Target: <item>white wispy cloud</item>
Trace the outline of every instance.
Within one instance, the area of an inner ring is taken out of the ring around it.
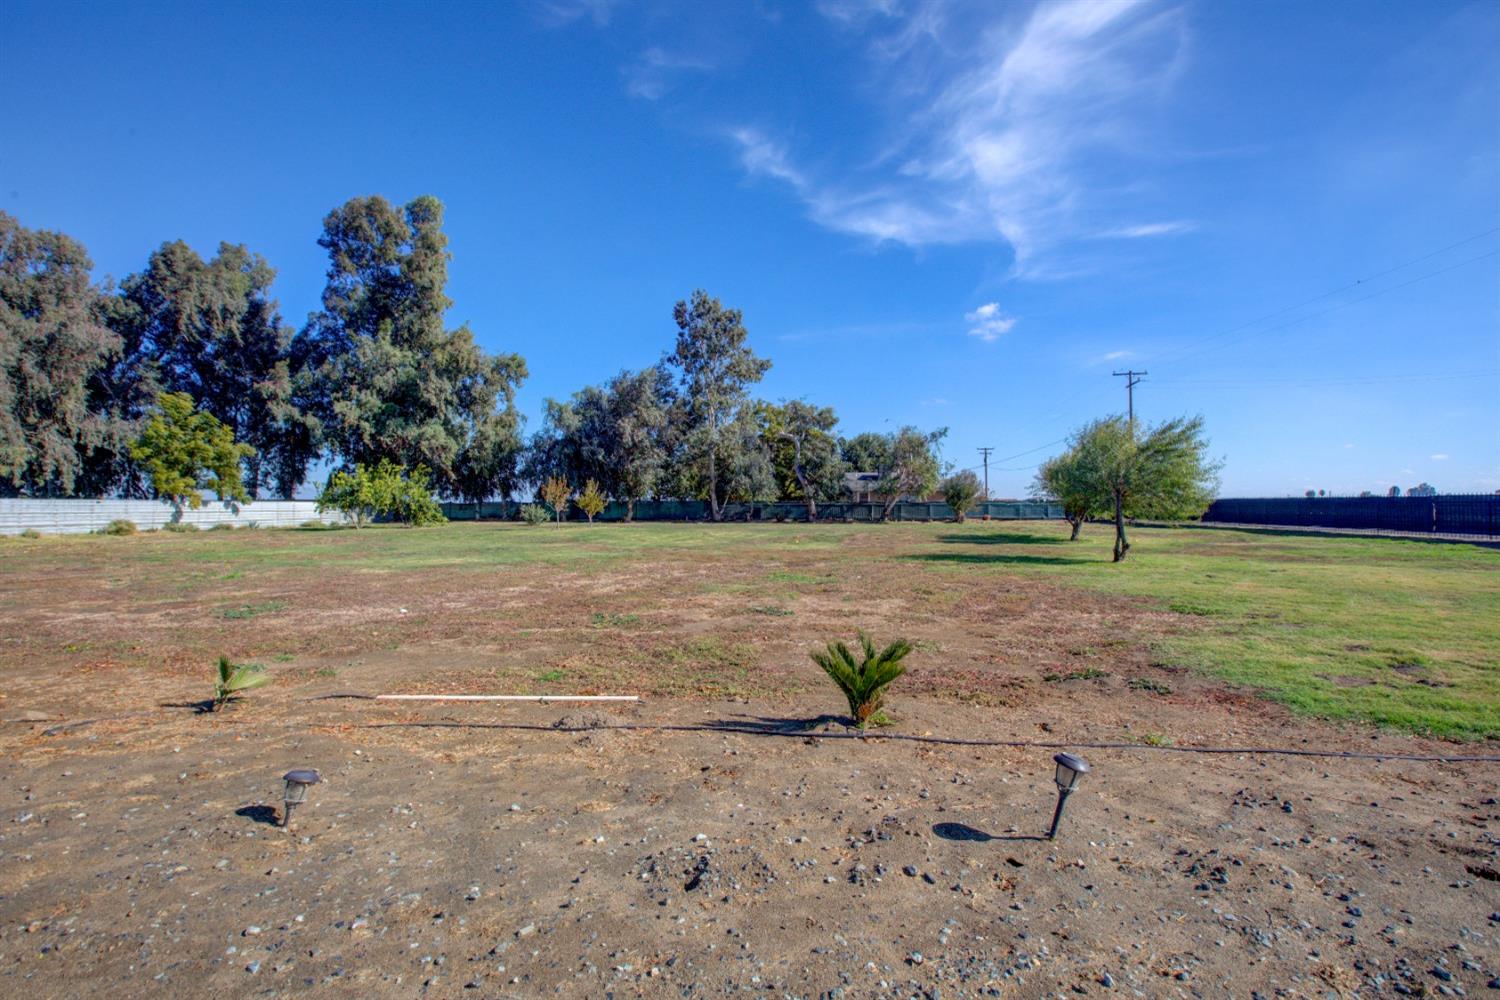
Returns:
[[[998,303],[992,302],[980,306],[976,309],[965,314],[965,319],[969,326],[968,334],[987,342],[993,342],[1011,330],[1017,322],[1016,318],[1003,314],[1000,310]]]
[[[1450,456],[1446,453],[1435,453],[1429,456],[1432,461],[1442,461],[1447,460]]]
[[[1121,360],[1132,356],[1133,352],[1126,350],[1116,350],[1105,353],[1098,359],[1102,362],[1108,362]]]
[[[680,76],[689,72],[706,72],[714,69],[713,64],[701,58],[668,52],[659,47],[651,47],[642,52],[637,59],[623,67],[622,71],[626,79],[627,91],[631,96],[654,101],[664,96]]]
[[[948,5],[920,4],[892,19],[894,5],[830,1],[821,8],[835,25],[870,25],[869,56],[882,80],[893,138],[861,167],[840,170],[835,179],[811,170],[766,128],[734,130],[745,169],[788,183],[820,224],[855,235],[913,245],[1003,240],[1013,247],[1017,272],[1038,278],[1058,269],[1047,253],[1070,241],[1109,232],[1121,239],[1171,235],[1192,224],[1180,220],[1103,228],[1106,160],[1116,171],[1138,145],[1144,114],[1169,89],[1186,36],[1180,8],[1159,8],[1149,0],[1043,4],[1018,25],[1002,4],[999,22],[980,26],[960,22]]]
[[[1194,231],[1198,226],[1190,220],[1176,220],[1127,226],[1101,231],[1096,238],[1107,239],[1135,239],[1159,237],[1183,234]]]
[[[607,25],[620,0],[532,0],[531,6],[535,20],[548,27],[561,27],[586,18],[596,27],[603,27]]]

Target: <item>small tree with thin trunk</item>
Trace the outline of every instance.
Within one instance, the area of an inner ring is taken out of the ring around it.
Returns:
[[[1070,541],[1078,540],[1082,526],[1090,517],[1105,513],[1110,507],[1110,498],[1092,473],[1091,466],[1096,456],[1087,448],[1076,444],[1062,454],[1047,460],[1038,470],[1033,486],[1035,496],[1054,500],[1062,505],[1064,516],[1071,526]]]
[[[251,499],[241,480],[241,462],[255,451],[252,447],[236,442],[231,429],[209,413],[196,410],[191,397],[185,393],[163,393],[157,397],[158,411],[146,425],[140,437],[130,448],[130,456],[148,473],[153,489],[180,509],[185,505],[197,510],[201,505],[201,489],[213,489],[220,499],[248,503]]]
[[[1116,528],[1114,562],[1124,561],[1130,547],[1125,526],[1126,518],[1190,519],[1201,516],[1215,495],[1221,463],[1209,460],[1201,417],[1171,419],[1143,433],[1123,417],[1112,417],[1089,424],[1075,435],[1072,446],[1093,455],[1089,474],[1094,494],[1109,497]]]
[[[542,499],[553,509],[558,527],[563,519],[566,506],[572,494],[572,488],[565,478],[558,476],[552,476],[547,479],[543,485],[540,492]]]
[[[592,478],[587,481],[577,501],[579,507],[586,515],[591,525],[595,517],[604,510],[607,505],[607,501],[597,482]]]
[[[953,509],[957,523],[964,523],[968,512],[976,505],[983,488],[976,474],[968,469],[947,477],[941,484],[940,489],[945,501]]]

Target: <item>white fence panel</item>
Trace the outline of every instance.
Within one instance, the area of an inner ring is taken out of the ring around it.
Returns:
[[[320,514],[312,500],[261,500],[246,504],[205,499],[200,509],[178,509],[166,501],[148,500],[118,500],[0,498],[0,534],[15,535],[30,529],[46,535],[95,532],[116,519],[130,520],[141,530],[158,529],[177,520],[206,529],[219,524],[228,524],[234,527],[292,527],[314,520],[332,524],[344,522],[344,516],[335,510]]]

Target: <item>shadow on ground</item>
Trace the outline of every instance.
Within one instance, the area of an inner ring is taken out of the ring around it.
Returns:
[[[1042,556],[1025,554],[955,553],[940,552],[915,554],[903,557],[909,560],[928,562],[940,562],[976,565],[1004,565],[1008,564],[1027,565],[1079,565],[1094,561],[1087,559],[1053,556]]]
[[[980,534],[946,534],[935,536],[935,540],[942,543],[981,545],[1051,545],[1066,544],[1066,540],[1061,537],[1038,535],[1009,531],[999,531]]]
[[[788,718],[735,716],[730,718],[703,722],[703,728],[752,734],[781,735],[807,733],[820,727],[835,725],[845,729],[854,729],[853,722],[849,717],[830,714],[825,714],[812,718]]]
[[[242,807],[236,810],[235,815],[249,819],[255,822],[274,826],[278,825],[278,818],[276,810],[272,807],[267,805],[253,805]]]
[[[1004,841],[1039,841],[1048,839],[1040,835],[1028,835],[1020,834],[996,836],[962,823],[945,822],[937,824],[932,828],[935,835],[945,840],[973,842]]]

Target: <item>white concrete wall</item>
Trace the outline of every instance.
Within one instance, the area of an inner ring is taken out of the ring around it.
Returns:
[[[30,529],[43,534],[84,533],[100,529],[117,518],[131,521],[141,530],[156,529],[177,520],[206,529],[217,524],[229,524],[235,527],[294,527],[312,519],[332,524],[344,522],[343,515],[336,511],[319,514],[313,500],[263,500],[242,504],[205,499],[199,509],[184,508],[180,514],[169,502],[152,500],[109,500],[0,498],[0,534],[16,535]]]

